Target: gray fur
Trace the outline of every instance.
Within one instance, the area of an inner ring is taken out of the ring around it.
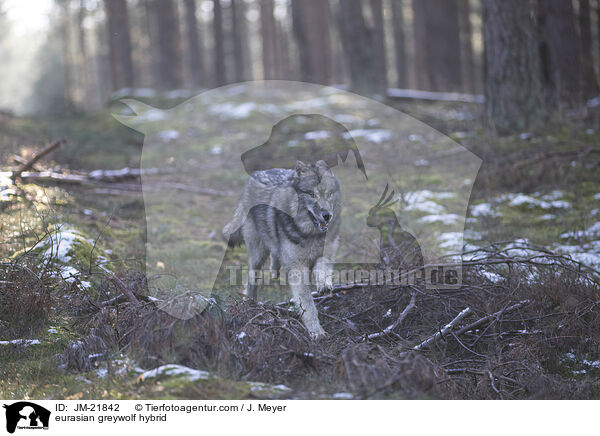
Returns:
[[[313,166],[297,161],[295,170],[275,169],[254,172],[246,183],[232,221],[223,228],[223,235],[231,245],[244,241],[248,252],[250,273],[260,270],[269,254],[271,258],[271,270],[279,270],[281,265],[287,270],[294,301],[302,313],[302,320],[312,337],[317,338],[325,334],[319,322],[316,308],[311,295],[311,285],[304,280],[294,280],[299,274],[305,277],[314,274],[318,291],[332,288],[332,269],[338,245],[338,237],[341,220],[341,194],[339,182],[324,161],[319,161]],[[257,296],[257,287],[250,279],[245,293],[254,300]]]

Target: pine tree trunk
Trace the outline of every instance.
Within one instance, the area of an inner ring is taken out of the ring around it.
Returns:
[[[458,5],[457,0],[416,0],[425,2],[426,18],[427,69],[431,89],[435,91],[459,91],[461,87],[461,68],[460,35],[458,17]]]
[[[62,25],[60,26],[61,30],[62,55],[64,79],[64,98],[65,104],[68,110],[72,109],[74,104],[73,91],[73,65],[70,47],[71,43],[70,20],[70,9],[68,1],[61,1],[62,11]]]
[[[243,1],[237,0],[231,0],[231,14],[232,24],[233,44],[234,66],[234,72],[235,82],[241,82],[246,80],[247,74],[247,63],[246,59],[247,53],[244,46],[247,37],[245,23],[245,6]]]
[[[541,19],[540,24],[543,28],[543,35],[545,35],[546,53],[544,67],[549,93],[555,103],[561,106],[569,107],[576,106],[581,103],[582,91],[581,47],[579,36],[577,32],[574,11],[571,0],[539,0],[539,15]]]
[[[474,93],[476,88],[475,77],[474,55],[472,41],[472,28],[470,16],[470,9],[469,0],[458,0],[460,33],[460,43],[461,64],[463,88],[464,92]]]
[[[585,98],[590,98],[598,95],[599,91],[598,83],[594,68],[594,63],[592,51],[591,15],[590,5],[589,0],[579,0],[579,25],[581,41],[581,62],[583,77],[583,93]]]
[[[144,57],[145,65],[149,74],[148,75],[150,79],[148,82],[153,87],[160,87],[161,78],[160,67],[160,58],[159,43],[158,28],[156,6],[156,0],[144,0],[145,16],[144,30],[147,36],[147,52]]]
[[[415,54],[414,65],[414,73],[416,80],[416,87],[423,90],[430,89],[430,82],[428,72],[429,68],[427,59],[428,45],[427,40],[428,26],[426,2],[423,0],[412,0],[413,17],[414,39],[414,50]]]
[[[396,86],[399,88],[405,88],[408,86],[407,81],[407,67],[406,69],[407,59],[405,47],[405,42],[404,25],[405,27],[403,12],[403,4],[402,0],[391,0],[394,37],[395,62],[397,79],[396,80]]]
[[[181,39],[177,9],[177,4],[172,0],[155,0],[154,9],[156,14],[156,18],[159,43],[160,65],[160,87],[164,89],[175,89],[183,87],[183,66],[181,48]]]
[[[292,0],[293,33],[298,47],[300,76],[302,81],[326,84],[331,83],[332,69],[332,63],[331,44],[329,30],[329,4],[321,0]]]
[[[213,28],[214,50],[215,80],[217,86],[221,86],[227,83],[224,46],[223,20],[222,7],[220,0],[213,0]]]
[[[84,0],[81,0],[78,8],[78,34],[79,62],[81,70],[81,84],[82,88],[81,99],[84,107],[89,108],[91,103],[91,88],[88,61],[89,63],[85,28],[83,24],[85,19],[86,9]]]
[[[377,82],[381,95],[385,95],[387,90],[387,68],[385,42],[385,29],[383,11],[383,0],[370,0],[371,12],[373,19],[373,41],[374,47],[375,67],[377,75]]]
[[[376,58],[374,28],[367,26],[362,9],[363,3],[359,0],[340,0],[338,14],[338,25],[343,48],[348,65],[351,89],[358,93],[369,95],[380,93],[385,85],[381,83],[381,73],[377,68],[379,62]]]
[[[483,0],[483,28],[485,48],[485,90],[487,119],[491,127],[501,131],[518,131],[539,125],[544,122],[546,116],[544,92],[540,77],[540,64],[537,35],[534,19],[532,17],[532,0]]]
[[[113,91],[123,88],[132,88],[134,84],[133,64],[131,54],[131,42],[129,32],[129,19],[126,0],[105,0],[106,11],[108,20],[109,44],[111,71],[111,78]]]
[[[276,62],[277,52],[276,38],[275,19],[273,13],[273,0],[260,0],[260,30],[262,42],[262,52],[263,74],[265,80],[281,78],[278,75]]]
[[[189,75],[192,86],[199,88],[205,86],[205,81],[204,66],[201,41],[198,30],[198,22],[196,16],[196,0],[184,0],[185,10],[186,31],[187,35],[189,64]]]

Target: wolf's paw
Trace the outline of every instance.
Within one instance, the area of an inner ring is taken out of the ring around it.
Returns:
[[[327,334],[323,328],[320,325],[315,328],[309,329],[310,338],[316,341],[317,341],[326,337],[328,335]]]
[[[329,292],[333,290],[333,285],[332,280],[333,279],[329,278],[328,279],[320,281],[318,281],[316,285],[317,289],[318,294],[323,294]]]

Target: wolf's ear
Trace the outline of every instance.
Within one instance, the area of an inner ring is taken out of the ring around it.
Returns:
[[[320,174],[324,174],[330,172],[330,169],[326,162],[324,160],[320,160],[316,162],[316,166]]]
[[[307,165],[302,162],[303,161],[297,160],[295,164],[295,169],[298,174],[300,174],[300,173],[306,166]]]

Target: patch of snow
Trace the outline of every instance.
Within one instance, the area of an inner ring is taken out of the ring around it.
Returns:
[[[382,143],[391,139],[391,133],[389,130],[381,129],[355,129],[348,132],[344,133],[343,137],[347,139],[358,138],[363,138],[368,141],[374,143],[378,144]]]
[[[544,214],[538,218],[538,220],[543,221],[547,221],[552,220],[556,218],[556,215],[552,214]]]
[[[209,111],[215,115],[219,115],[225,118],[240,119],[245,119],[249,118],[252,112],[257,109],[256,103],[252,102],[246,102],[238,105],[231,103],[224,103],[213,105],[210,107]]]
[[[562,200],[547,201],[538,199],[528,195],[520,193],[516,194],[510,194],[506,197],[510,200],[509,205],[515,207],[526,205],[529,207],[539,207],[543,209],[549,209],[553,208],[558,209],[566,209],[571,207],[571,204],[569,202]]]
[[[470,230],[465,230],[464,235],[464,237],[469,239],[476,240],[481,240],[483,237],[482,233],[474,230],[468,229]]]
[[[348,114],[337,114],[332,118],[336,121],[340,123],[353,123],[359,120],[358,118],[352,115]]]
[[[210,373],[202,370],[193,369],[182,365],[172,364],[166,364],[168,365],[163,365],[154,369],[146,371],[140,376],[141,379],[145,379],[157,377],[162,375],[171,376],[184,376],[190,381],[206,380],[211,377]]]
[[[561,191],[559,190],[555,190],[551,192],[540,197],[543,200],[549,201],[553,200],[557,200],[563,197],[564,195],[565,194]]]
[[[28,346],[41,344],[40,340],[34,339],[13,339],[15,340],[4,341],[0,341],[0,345],[21,345],[26,347]]]
[[[308,132],[304,135],[304,139],[309,140],[316,140],[328,138],[330,137],[330,133],[329,132],[324,130],[319,130],[321,131],[312,131]]]
[[[598,193],[594,195],[594,198],[598,200],[600,200],[600,193]]]
[[[187,89],[175,89],[166,93],[165,96],[166,98],[171,99],[188,98],[194,95],[194,91]]]
[[[582,231],[574,231],[563,233],[560,236],[565,239],[570,238],[575,238],[579,239],[585,237],[595,237],[600,236],[600,220],[587,229]]]
[[[146,111],[137,116],[137,122],[152,122],[164,120],[166,119],[166,112],[159,109],[154,108]]]
[[[242,332],[240,332],[237,336],[238,339],[241,340],[246,336],[246,334],[243,330]]]
[[[502,280],[504,280],[502,276],[496,273],[489,271],[485,270],[481,270],[482,275],[492,282],[493,283],[497,283]]]
[[[472,205],[470,208],[471,215],[475,217],[481,217],[485,216],[490,217],[499,217],[502,215],[497,210],[496,212],[490,203],[480,203],[482,204]]]
[[[421,217],[418,221],[422,223],[431,224],[436,223],[440,223],[448,225],[456,224],[460,219],[459,215],[453,214],[431,214],[433,215],[428,215]]]
[[[441,205],[433,201],[429,200],[424,200],[426,201],[410,203],[405,207],[405,210],[412,211],[416,211],[425,212],[431,214],[440,214],[444,212],[445,208]]]
[[[168,143],[177,139],[180,137],[180,133],[176,130],[170,129],[169,130],[165,130],[161,131],[157,134],[158,138],[164,143]]]
[[[600,97],[595,97],[587,101],[587,106],[590,108],[594,108],[600,106]]]
[[[353,399],[354,397],[352,393],[344,392],[337,392],[339,393],[334,393],[332,396],[332,398],[337,399]]]
[[[440,243],[440,247],[445,249],[449,249],[460,250],[462,246],[463,236],[462,232],[448,232],[442,233],[439,237]]]
[[[47,332],[49,333],[47,334],[58,334],[58,332],[55,327],[50,327]]]
[[[105,368],[101,368],[97,370],[96,373],[99,379],[100,378],[105,378],[108,373],[108,370]]]
[[[223,149],[222,149],[221,145],[217,144],[211,148],[210,153],[214,155],[218,155],[223,153]]]

